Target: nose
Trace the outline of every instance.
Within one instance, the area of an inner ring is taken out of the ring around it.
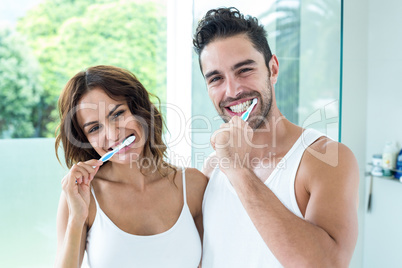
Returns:
[[[107,141],[109,141],[109,147],[110,146],[114,144],[110,144],[110,143],[114,143],[118,141],[119,140],[119,136],[120,132],[118,127],[113,124],[109,124],[105,127],[106,133],[105,131]]]
[[[236,81],[236,79],[228,77],[226,80],[226,89],[225,94],[227,97],[236,98],[242,91],[240,84]]]

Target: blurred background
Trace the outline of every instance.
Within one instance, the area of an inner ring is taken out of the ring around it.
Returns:
[[[69,170],[56,160],[54,144],[55,131],[58,124],[57,100],[68,79],[81,70],[94,65],[113,65],[128,69],[135,74],[147,89],[158,97],[167,125],[164,137],[169,146],[169,161],[180,166],[190,166],[201,169],[203,162],[212,151],[209,142],[211,134],[222,123],[208,97],[204,80],[199,70],[198,59],[192,48],[192,37],[197,23],[209,9],[224,6],[236,6],[242,13],[256,16],[266,29],[272,52],[278,56],[280,69],[279,78],[275,88],[278,105],[283,114],[292,122],[306,128],[315,128],[350,147],[358,159],[361,173],[359,216],[359,238],[350,267],[402,267],[402,235],[398,227],[402,225],[402,215],[400,211],[402,184],[393,179],[378,177],[370,180],[366,173],[373,154],[381,152],[386,141],[402,142],[402,129],[399,118],[402,113],[401,90],[402,37],[398,26],[402,25],[402,3],[395,0],[386,0],[379,3],[375,0],[358,0],[346,3],[340,0],[264,0],[234,1],[127,0],[0,0],[0,183],[0,267],[52,267],[55,259],[56,245],[56,214],[62,178]],[[371,185],[372,208],[367,211],[367,196]]]

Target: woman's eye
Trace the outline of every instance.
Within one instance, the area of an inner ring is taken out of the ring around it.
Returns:
[[[114,119],[118,117],[124,113],[124,110],[122,110],[117,112],[116,112],[113,117]]]
[[[99,128],[99,126],[95,126],[91,128],[88,132],[88,133],[92,133],[98,130]]]

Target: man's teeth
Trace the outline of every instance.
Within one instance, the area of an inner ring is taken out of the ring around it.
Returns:
[[[247,108],[251,105],[252,101],[251,100],[247,100],[249,101],[246,101],[242,103],[235,105],[229,107],[232,112],[237,113],[241,113],[247,110]]]

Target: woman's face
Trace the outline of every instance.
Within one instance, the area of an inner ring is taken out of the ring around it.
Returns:
[[[123,164],[127,164],[136,160],[143,150],[146,139],[146,135],[144,135],[142,126],[131,113],[125,100],[117,101],[111,98],[100,88],[96,88],[91,90],[82,97],[78,103],[77,117],[79,125],[83,131],[91,145],[100,156],[102,156],[117,147],[128,137],[134,135],[136,138],[134,142],[128,146],[122,149],[112,157],[109,161]]]

